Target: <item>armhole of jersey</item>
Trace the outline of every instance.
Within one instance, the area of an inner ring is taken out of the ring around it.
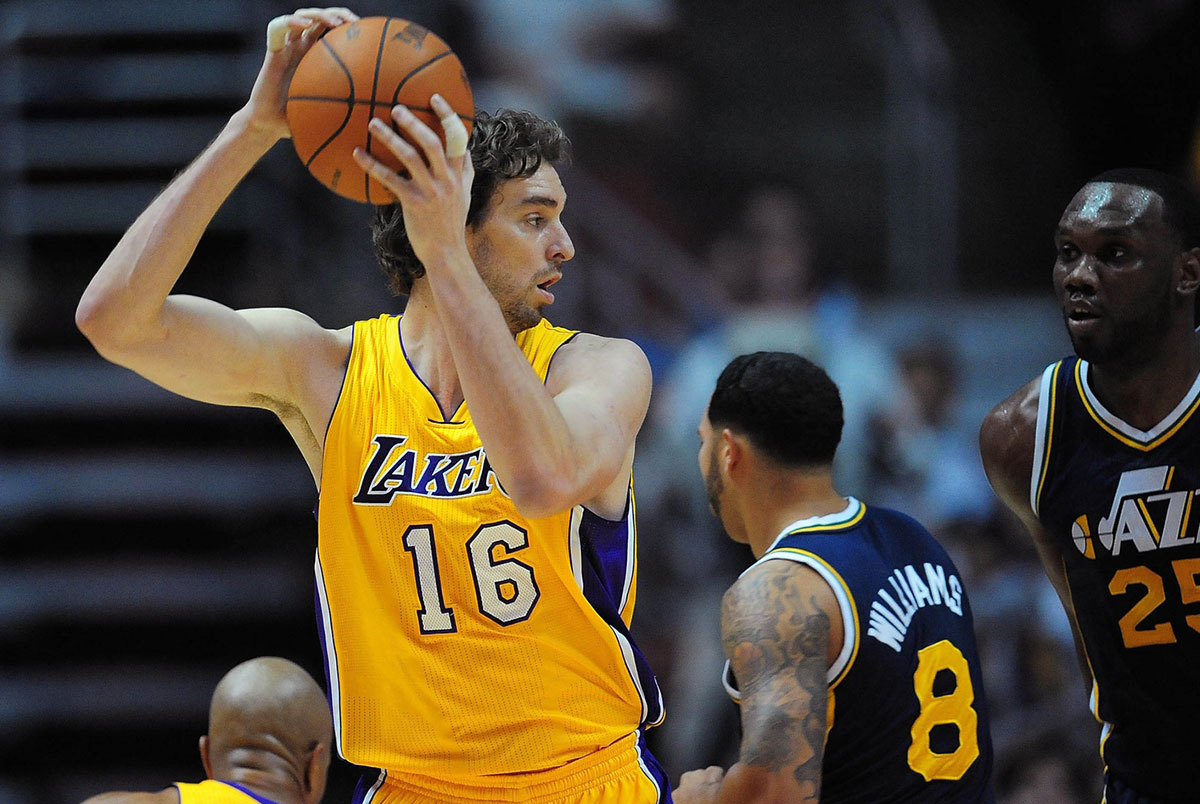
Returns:
[[[722,684],[726,692],[733,702],[740,705],[741,701],[741,697],[740,690],[734,685],[732,669],[730,661],[727,659],[724,664],[722,675]]]
[[[636,505],[633,493],[631,476],[627,495],[625,519],[628,536],[628,546],[626,558],[626,567],[621,598],[619,602],[618,614],[626,623],[627,627],[631,627],[633,611],[633,605],[636,599],[637,556],[638,550],[636,519]]]
[[[785,551],[772,552],[764,555],[756,564],[771,560],[788,560],[803,564],[816,571],[829,586],[837,599],[843,623],[843,647],[827,672],[827,681],[830,688],[835,687],[850,669],[857,654],[859,639],[858,621],[849,587],[835,570],[817,555],[789,548]]]
[[[322,441],[324,446],[327,442],[331,427],[341,405],[350,379],[350,367],[359,346],[358,337],[360,333],[359,324],[364,322],[356,322],[352,324],[351,343],[343,370],[343,379],[334,405],[331,410]],[[322,465],[324,461],[325,450],[323,446],[322,452]]]
[[[1039,513],[1039,505],[1041,489],[1045,478],[1049,459],[1053,426],[1057,373],[1062,364],[1061,361],[1047,367],[1043,372],[1040,385],[1033,460],[1031,469],[1030,496],[1031,509],[1036,517]]]
[[[583,505],[576,505],[571,510],[568,532],[568,541],[569,555],[572,572],[576,584],[581,593],[584,589],[582,547],[580,529],[584,512]]]
[[[555,346],[552,352],[546,362],[545,374],[541,378],[544,386],[548,381],[549,375],[554,361],[562,347],[571,342],[578,336],[579,331],[573,332],[561,342]]]

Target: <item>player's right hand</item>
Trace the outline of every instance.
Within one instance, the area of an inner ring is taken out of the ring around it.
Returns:
[[[343,23],[360,19],[357,15],[344,7],[304,8],[272,19],[267,27],[267,53],[244,111],[249,115],[251,127],[276,139],[290,137],[286,116],[286,101],[287,89],[301,59],[326,31]]]

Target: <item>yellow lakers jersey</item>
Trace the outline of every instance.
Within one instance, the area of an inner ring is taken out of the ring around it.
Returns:
[[[636,589],[636,537],[632,492],[622,521],[608,521],[581,507],[534,521],[520,515],[493,471],[465,403],[447,416],[406,358],[397,315],[356,323],[344,384],[326,436],[318,516],[317,589],[337,743],[342,756],[351,762],[419,776],[454,779],[542,771],[577,759],[662,718],[662,702],[655,678],[628,633]],[[517,343],[544,382],[555,351],[576,334],[544,322],[517,336]]]
[[[174,785],[178,790],[181,804],[257,804],[270,803],[265,799],[236,784],[218,781],[209,779],[197,784],[178,783]]]

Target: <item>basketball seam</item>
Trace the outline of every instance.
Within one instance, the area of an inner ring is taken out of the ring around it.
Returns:
[[[395,105],[401,90],[408,80],[427,67],[447,56],[453,55],[453,50],[448,48],[443,53],[431,58],[427,61],[417,66],[401,79],[393,94],[393,105]],[[460,119],[468,121],[474,124],[475,119],[473,115],[469,117],[456,112],[456,114]],[[408,107],[411,109],[433,112],[432,108],[418,107]]]
[[[354,79],[353,75],[334,49],[329,45],[324,37],[319,41],[328,51],[337,64],[346,74],[349,84],[349,94],[345,101],[347,105],[346,116],[329,138],[318,147],[305,163],[307,169],[312,163],[323,150],[331,144],[348,124],[353,114],[355,93]]]
[[[393,103],[394,105],[404,85],[416,74],[430,65],[453,53],[448,49],[442,53],[415,67],[406,75],[399,82],[393,94]]]
[[[383,55],[387,40],[387,33],[393,18],[387,17],[381,30],[376,59],[368,115],[368,124],[375,116],[376,100],[379,78]],[[371,203],[371,176],[364,171],[363,181],[364,196],[367,202]],[[366,152],[371,153],[372,136],[368,127],[366,139]]]

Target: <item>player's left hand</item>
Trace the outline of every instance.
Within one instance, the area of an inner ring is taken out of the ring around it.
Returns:
[[[287,88],[301,59],[315,44],[325,32],[344,23],[359,20],[358,16],[347,8],[333,7],[329,8],[301,8],[290,14],[285,14],[272,19],[267,27],[267,51],[249,99],[243,109],[253,127],[269,134],[275,139],[290,137],[286,114]]]
[[[431,100],[431,108],[438,117],[446,134],[446,146],[431,128],[404,106],[395,106],[391,117],[416,147],[377,118],[370,121],[370,132],[400,160],[409,175],[405,178],[359,147],[352,154],[360,167],[394,194],[402,206],[406,232],[416,254],[426,266],[438,262],[439,250],[465,246],[465,228],[474,170],[466,145],[467,139],[465,126],[447,102],[435,93]]]
[[[717,801],[724,776],[724,770],[718,766],[711,766],[702,770],[695,770],[684,773],[681,777],[679,787],[671,793],[675,804],[710,804]]]

